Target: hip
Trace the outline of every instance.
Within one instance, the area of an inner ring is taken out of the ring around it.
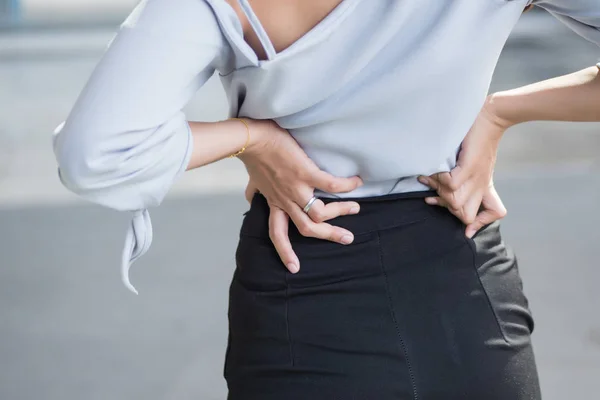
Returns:
[[[290,226],[290,238],[301,263],[300,273],[290,274],[281,263],[268,237],[268,206],[262,197],[257,196],[243,222],[236,256],[237,266],[231,286],[229,315],[230,333],[225,373],[231,390],[259,393],[262,387],[281,387],[278,396],[299,392],[308,397],[311,383],[315,393],[347,393],[346,398],[371,398],[360,393],[378,393],[380,398],[414,398],[437,398],[434,391],[441,390],[444,398],[537,398],[537,377],[530,343],[533,321],[522,288],[516,257],[502,241],[498,222],[485,227],[472,240],[464,237],[464,225],[444,209],[426,205],[420,193],[361,200],[361,213],[331,221],[352,231],[356,240],[349,246],[304,237]],[[260,399],[271,398],[261,392]]]

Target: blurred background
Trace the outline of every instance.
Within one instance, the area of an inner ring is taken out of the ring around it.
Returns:
[[[153,211],[154,243],[148,255],[132,267],[132,280],[141,293],[136,297],[125,290],[119,280],[119,259],[128,216],[80,201],[60,186],[51,149],[51,132],[65,118],[106,45],[137,0],[0,0],[0,400],[141,399],[224,399],[226,391],[222,373],[226,336],[227,291],[233,268],[237,233],[246,205],[242,194],[247,179],[242,164],[232,159],[184,175],[161,207]],[[496,174],[497,185],[509,212],[504,224],[505,239],[517,252],[525,288],[536,322],[534,341],[545,400],[596,399],[600,390],[600,264],[597,247],[600,239],[600,125],[594,124],[532,123],[510,130],[503,141]],[[524,14],[510,38],[500,60],[491,90],[513,87],[581,69],[598,62],[600,50],[565,28],[543,11],[534,11]],[[190,119],[217,120],[226,117],[226,101],[218,80],[212,79],[185,109]]]

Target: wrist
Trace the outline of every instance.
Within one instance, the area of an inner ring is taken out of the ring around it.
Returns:
[[[244,158],[249,156],[251,157],[257,154],[261,153],[265,143],[265,133],[266,129],[265,125],[268,121],[259,120],[255,120],[250,118],[241,118],[247,125],[247,137],[248,143],[244,152],[243,152],[237,157],[244,162]]]
[[[509,114],[510,107],[505,106],[510,102],[510,98],[503,92],[497,92],[487,96],[482,110],[490,121],[499,128],[504,131],[518,123],[519,122]]]

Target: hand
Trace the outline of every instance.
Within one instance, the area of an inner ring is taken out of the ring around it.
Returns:
[[[446,207],[467,226],[465,232],[466,236],[470,238],[482,227],[504,217],[507,212],[493,185],[493,174],[499,141],[510,124],[496,116],[488,102],[486,102],[464,140],[459,153],[456,167],[452,171],[433,174],[428,177],[420,176],[419,181],[437,191],[439,197],[431,197],[424,199],[428,204]]]
[[[243,161],[251,179],[245,193],[248,202],[257,191],[265,196],[270,206],[270,215],[269,219],[270,237],[281,259],[291,273],[297,273],[301,263],[292,248],[288,235],[289,218],[290,217],[302,235],[336,242],[349,245],[354,239],[353,234],[345,229],[327,224],[326,221],[342,215],[357,214],[360,209],[359,203],[343,201],[325,204],[320,200],[315,201],[307,214],[302,209],[312,197],[316,188],[331,193],[350,192],[363,184],[359,177],[345,178],[335,177],[319,169],[301,148],[291,135],[272,121],[249,121],[253,132],[258,133],[260,144],[238,157]]]

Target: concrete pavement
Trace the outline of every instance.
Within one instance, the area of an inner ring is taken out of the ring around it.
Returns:
[[[236,195],[209,195],[169,200],[152,214],[156,240],[151,251],[132,268],[132,279],[141,293],[136,298],[119,284],[118,261],[127,216],[92,206],[53,206],[16,208],[0,211],[0,305],[0,398],[8,400],[107,400],[170,400],[191,399],[214,400],[225,398],[225,385],[221,375],[226,337],[226,309],[228,284],[232,273],[237,233],[246,206],[240,193]],[[599,174],[577,174],[569,176],[539,175],[499,181],[498,186],[510,212],[504,224],[505,240],[516,249],[527,295],[536,320],[534,339],[545,400],[594,399],[600,391],[600,320],[598,316],[600,271],[597,253],[600,194]]]

